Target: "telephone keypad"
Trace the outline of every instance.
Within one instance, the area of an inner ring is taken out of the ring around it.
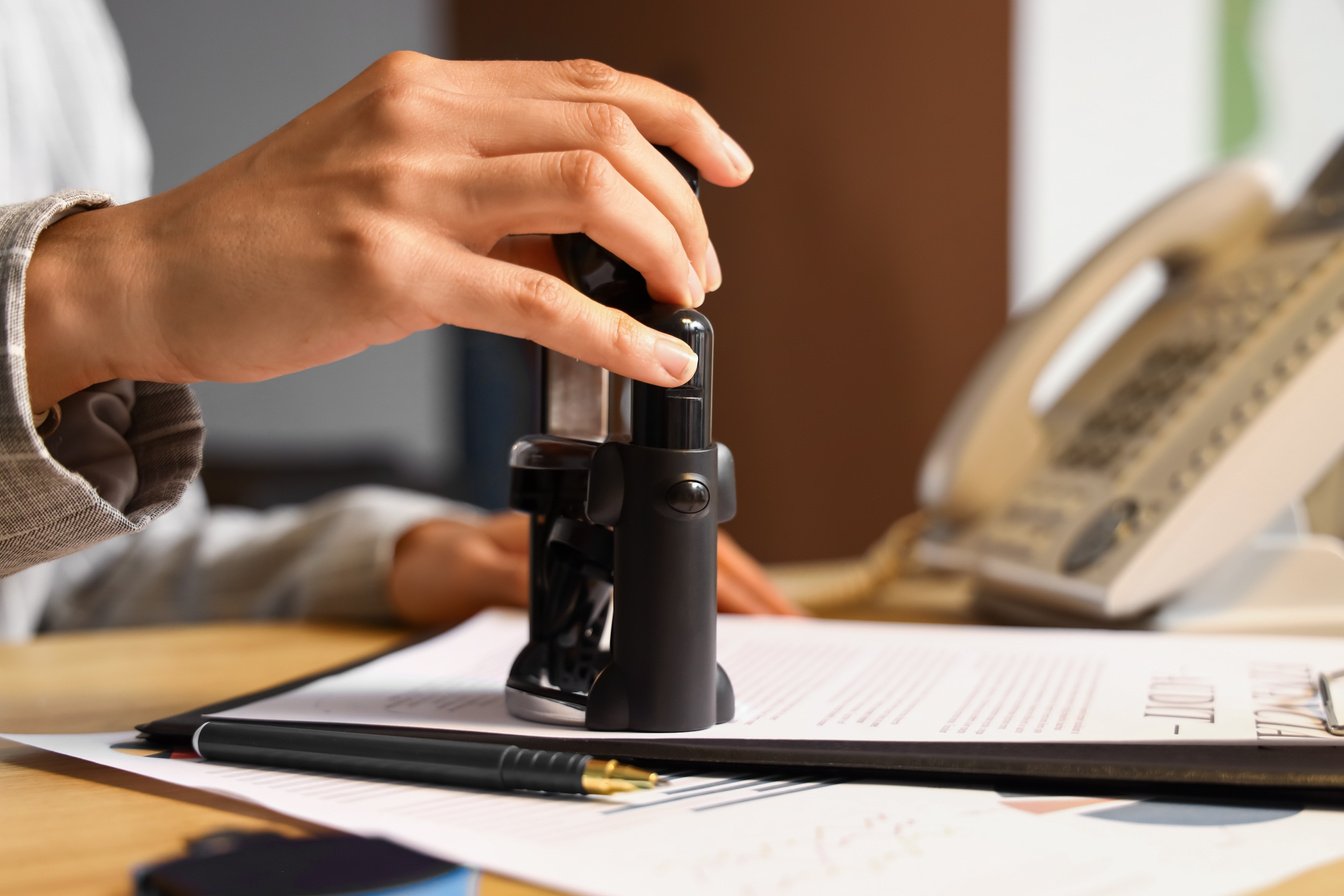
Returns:
[[[1253,265],[1233,272],[1187,297],[1189,308],[1187,336],[1154,347],[1136,366],[1134,372],[1114,390],[1100,409],[1085,419],[1073,437],[1054,458],[1057,468],[1117,477],[1122,467],[1140,455],[1145,440],[1155,435],[1165,420],[1177,413],[1181,402],[1197,390],[1202,379],[1238,344],[1250,336],[1292,294],[1292,289],[1317,268],[1338,245],[1330,243],[1285,251]],[[1344,320],[1344,301],[1293,346],[1293,352],[1281,359],[1269,375],[1253,386],[1250,399],[1232,410],[1233,424],[1240,426],[1281,387]],[[1203,469],[1209,459],[1202,454],[1194,466]],[[1229,441],[1226,437],[1212,442],[1215,449]]]
[[[1056,462],[1059,467],[1096,472],[1112,472],[1122,457],[1131,457],[1138,452],[1125,450],[1141,436],[1148,434],[1150,425],[1161,411],[1170,407],[1178,394],[1197,383],[1197,376],[1216,355],[1218,344],[1211,340],[1188,340],[1160,345],[1146,355],[1135,374],[1116,389],[1103,407],[1085,420],[1077,436],[1058,455]]]

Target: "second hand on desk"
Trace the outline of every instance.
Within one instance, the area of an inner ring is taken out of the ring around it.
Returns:
[[[570,752],[523,749],[516,746],[409,736],[359,733],[324,729],[209,720],[196,729],[191,746],[202,759],[290,769],[376,777],[415,782],[504,790],[531,790],[555,793],[606,795],[653,788],[658,782],[657,774],[618,762]]]

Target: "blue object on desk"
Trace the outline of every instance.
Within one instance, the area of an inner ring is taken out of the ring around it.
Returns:
[[[474,896],[478,877],[475,871],[410,850],[385,840],[342,835],[290,839],[279,834],[225,831],[190,842],[187,856],[145,868],[136,873],[136,896],[354,896]]]

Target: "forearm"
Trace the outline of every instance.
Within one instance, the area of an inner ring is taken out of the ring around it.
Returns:
[[[257,511],[236,508],[208,509],[202,490],[194,488],[182,505],[139,535],[108,545],[82,565],[79,578],[65,577],[52,594],[42,623],[47,630],[247,618],[304,618],[385,623],[396,621],[388,590],[396,543],[404,532],[430,519],[475,518],[475,509],[434,497],[394,489],[367,487],[338,492],[310,504]]]

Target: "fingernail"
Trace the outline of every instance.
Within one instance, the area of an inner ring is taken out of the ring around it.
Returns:
[[[712,241],[707,243],[706,256],[707,278],[706,292],[714,292],[722,286],[722,268],[715,248]]]
[[[699,275],[692,264],[688,263],[688,287],[692,307],[698,307],[703,304],[705,297],[705,288]]]
[[[754,165],[742,147],[731,137],[725,132],[721,130],[721,140],[726,153],[740,176],[747,177],[754,171]]]
[[[655,344],[655,356],[666,372],[679,383],[684,383],[694,374],[698,361],[697,356],[686,343],[672,337],[665,337],[657,340]]]

